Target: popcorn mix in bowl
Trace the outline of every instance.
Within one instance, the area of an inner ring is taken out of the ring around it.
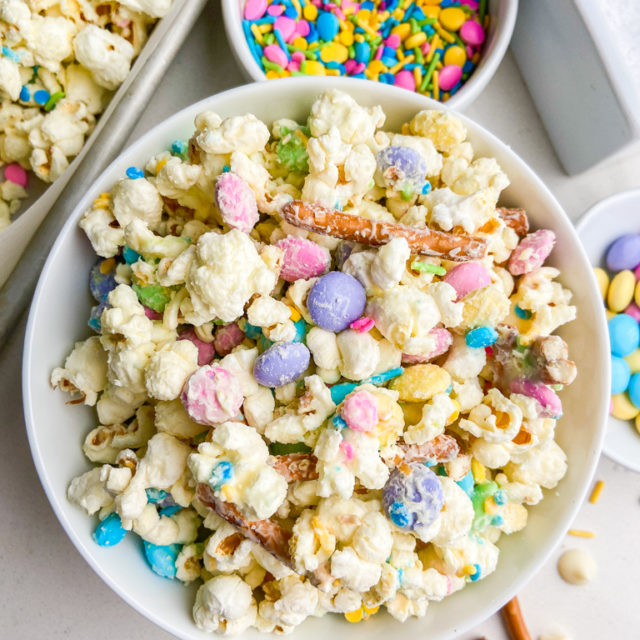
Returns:
[[[132,62],[142,49],[152,25],[169,11],[171,0],[136,0],[67,2],[63,0],[1,0],[0,8],[0,168],[4,167],[4,181],[0,183],[0,229],[5,228],[27,194],[28,169],[46,184],[55,181],[79,152],[113,93],[126,78]]]
[[[286,119],[267,125],[251,115],[222,118],[210,111],[196,116],[194,137],[134,168],[84,214],[81,224],[100,258],[90,273],[90,290],[97,302],[88,323],[99,334],[76,344],[63,367],[53,370],[51,382],[72,395],[72,401],[96,406],[98,423],[83,442],[86,456],[98,465],[70,482],[68,498],[99,519],[93,537],[101,546],[115,545],[132,532],[142,538],[147,562],[157,574],[187,583],[201,580],[192,613],[200,629],[230,634],[254,627],[262,631],[289,632],[308,617],[340,612],[352,623],[375,614],[382,605],[398,620],[424,615],[429,604],[491,574],[497,567],[499,537],[526,527],[527,513],[566,473],[566,456],[553,437],[563,407],[557,391],[576,377],[564,341],[551,333],[576,317],[570,294],[557,280],[558,270],[543,265],[555,242],[550,230],[529,231],[525,211],[496,206],[508,180],[494,159],[475,156],[461,121],[446,111],[421,111],[397,133],[384,130],[385,115],[379,107],[365,108],[335,89],[318,97],[305,124]]]

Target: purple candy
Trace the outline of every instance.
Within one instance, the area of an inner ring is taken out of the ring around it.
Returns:
[[[334,271],[322,276],[311,289],[307,298],[307,306],[312,319],[315,324],[324,329],[336,332],[347,329],[351,323],[361,317],[366,303],[366,293],[360,282],[352,276],[341,272]]]
[[[307,347],[301,343],[280,343],[272,346],[261,354],[256,360],[253,371],[254,376],[258,383],[268,387],[276,387],[284,385],[296,380],[308,367],[310,360],[310,353]]]
[[[629,234],[617,238],[608,250],[606,257],[606,263],[610,271],[633,270],[640,264],[640,234]]]
[[[388,187],[400,190],[407,188],[415,191],[423,188],[427,167],[423,156],[413,148],[401,146],[389,146],[379,151],[376,155],[377,168],[381,175],[384,183]]]
[[[418,462],[414,462],[403,466],[405,471],[397,468],[392,472],[383,489],[382,496],[385,513],[394,524],[404,531],[413,531],[428,528],[438,518],[444,502],[444,496],[441,484],[436,474],[423,464]],[[408,466],[408,473],[405,472]]]

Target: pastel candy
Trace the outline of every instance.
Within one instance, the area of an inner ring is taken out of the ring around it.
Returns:
[[[286,54],[280,46],[276,44],[272,44],[266,46],[263,51],[265,57],[270,61],[283,67],[287,66],[289,60]]]
[[[555,243],[555,233],[550,230],[542,229],[527,235],[518,245],[512,253],[508,263],[509,271],[512,275],[522,275],[528,273],[541,266],[551,252]]]
[[[243,342],[246,336],[239,326],[236,322],[232,322],[232,323],[219,327],[216,331],[213,344],[216,351],[220,356],[225,356],[232,352],[232,350]]]
[[[230,171],[220,175],[217,180],[215,190],[215,200],[223,221],[229,226],[247,233],[255,226],[259,219],[259,215],[255,195],[247,183],[238,175]]]
[[[430,331],[429,334],[436,338],[436,347],[430,352],[426,354],[410,355],[412,354],[402,354],[402,364],[415,364],[428,362],[433,359],[447,352],[453,341],[453,336],[447,329],[441,328],[435,328]]]
[[[611,271],[634,270],[640,263],[640,234],[630,234],[622,236],[615,240],[608,250],[606,256],[606,262],[608,267]]]
[[[28,174],[26,170],[20,165],[16,163],[11,163],[5,167],[4,171],[4,175],[5,179],[26,189],[28,182]]]
[[[560,399],[553,390],[541,382],[534,381],[524,378],[518,378],[511,381],[510,386],[511,393],[516,393],[530,397],[534,399],[541,405],[541,409],[540,416],[545,417],[559,418],[562,414],[562,405]]]
[[[360,390],[351,394],[345,399],[341,409],[340,414],[350,429],[361,431],[371,431],[376,427],[378,420],[378,416],[376,398],[370,393],[364,390]]]
[[[613,317],[609,320],[608,325],[611,351],[614,355],[622,357],[630,354],[638,348],[640,341],[640,332],[638,324],[631,316],[625,314],[621,314]]]
[[[279,30],[282,36],[285,41],[289,41],[294,32],[296,28],[296,24],[294,20],[288,17],[284,16],[279,16],[276,20],[274,24],[274,29]]]
[[[383,508],[386,514],[393,523],[404,531],[419,531],[428,528],[438,518],[444,502],[444,494],[438,477],[424,464],[417,462],[402,465],[402,470],[398,467],[391,473],[382,491]]]
[[[284,252],[283,261],[280,276],[288,282],[293,282],[299,279],[306,279],[322,275],[330,265],[331,257],[328,250],[312,241],[295,236],[289,236],[277,242],[276,246]]]
[[[113,512],[98,524],[93,534],[93,538],[96,543],[101,546],[115,546],[125,537],[126,531],[122,526],[120,517],[117,513]]]
[[[336,332],[341,331],[348,328],[350,324],[361,316],[364,310],[366,302],[366,295],[362,284],[354,277],[344,273],[333,271],[321,277],[312,287],[307,298],[307,306],[313,322],[321,328]]]
[[[454,288],[457,294],[456,301],[459,301],[474,290],[486,287],[491,283],[491,277],[489,272],[483,264],[476,262],[463,262],[452,269],[446,274],[443,280]]]
[[[414,76],[412,72],[408,70],[400,70],[396,75],[393,82],[394,86],[397,86],[406,89],[410,91],[415,91],[416,87],[415,80]]]
[[[449,91],[462,79],[462,69],[460,65],[445,65],[440,71],[439,80],[440,90]]]
[[[460,28],[459,33],[462,40],[468,45],[475,47],[481,46],[485,39],[485,32],[482,26],[475,20],[467,20]]]
[[[406,186],[414,190],[422,190],[427,168],[426,163],[422,155],[413,148],[397,145],[392,145],[382,149],[376,154],[377,174],[377,180],[381,181],[387,187],[400,190]]]
[[[106,300],[101,302],[97,306],[92,307],[88,324],[90,328],[99,333],[101,330],[101,318],[102,314],[106,308],[109,308],[109,305]]]
[[[631,302],[634,296],[634,292],[636,285],[636,281],[634,273],[630,270],[623,270],[616,274],[610,283],[607,295],[607,304],[612,311],[619,312],[623,311]]]
[[[264,14],[267,9],[267,0],[247,0],[244,11],[244,16],[246,20],[255,20],[261,18]]]
[[[182,332],[178,335],[177,340],[188,340],[194,344],[198,350],[198,366],[206,365],[210,363],[215,355],[215,349],[213,343],[208,343],[203,341],[198,338],[193,328],[190,328]]]
[[[151,320],[160,320],[164,317],[163,316],[162,314],[148,307],[143,305],[144,309],[145,316]]]
[[[340,26],[338,18],[334,14],[327,12],[321,12],[317,19],[316,26],[320,39],[328,42],[333,40],[338,33]]]
[[[471,348],[484,348],[489,346],[496,342],[498,335],[497,331],[491,327],[484,326],[482,327],[478,327],[471,330],[465,335],[465,341],[467,346]]]
[[[630,420],[635,418],[640,414],[640,410],[631,402],[626,393],[621,394],[612,395],[610,411],[611,415],[621,420]]]
[[[139,285],[134,282],[131,287],[136,293],[141,304],[158,313],[163,313],[166,305],[171,300],[171,290],[158,284],[151,284],[143,286]]]
[[[89,287],[92,295],[97,302],[103,302],[111,291],[117,286],[115,279],[115,271],[116,263],[113,257],[105,260],[101,259],[91,268],[89,279]]]
[[[201,367],[192,374],[185,385],[181,398],[184,406],[191,418],[200,424],[213,425],[229,420],[237,416],[243,401],[243,396],[239,381],[232,373],[221,367],[213,365],[207,365]]]
[[[182,547],[180,544],[161,545],[157,545],[144,541],[144,550],[146,559],[153,572],[164,578],[173,579],[176,577],[176,568],[175,563]]]
[[[630,399],[632,403],[635,407],[640,409],[640,375],[637,373],[631,377],[628,387],[628,394]]]
[[[310,359],[310,353],[305,344],[292,342],[274,344],[261,354],[256,360],[253,371],[254,376],[258,383],[268,387],[277,387],[294,381],[302,375],[309,365]]]
[[[612,356],[611,361],[611,394],[617,394],[624,393],[629,385],[631,378],[631,371],[627,362],[623,359],[617,356]]]

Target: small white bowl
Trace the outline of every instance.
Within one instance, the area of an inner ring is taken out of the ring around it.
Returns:
[[[65,405],[66,395],[49,387],[51,370],[62,363],[76,341],[89,336],[87,321],[91,304],[87,284],[89,270],[96,258],[77,221],[101,192],[109,191],[129,166],[143,166],[150,156],[169,147],[174,139],[189,139],[195,115],[209,108],[224,117],[252,112],[266,123],[284,117],[304,121],[317,94],[335,87],[349,93],[363,105],[381,105],[387,115],[386,127],[397,130],[419,110],[441,106],[422,96],[364,80],[313,77],[276,80],[244,86],[213,96],[183,110],[148,132],[113,162],[84,196],[62,230],[46,262],[32,303],[26,335],[23,363],[24,412],[31,449],[39,476],[55,513],[74,545],[101,578],[140,613],[183,640],[200,640],[212,637],[196,628],[190,616],[195,590],[157,576],[148,569],[135,536],[128,536],[114,549],[97,546],[91,536],[96,521],[66,500],[66,489],[71,478],[91,468],[80,447],[87,431],[96,424],[95,412],[87,407]],[[549,262],[562,270],[562,282],[573,290],[579,320],[564,327],[562,333],[580,370],[577,380],[562,393],[565,415],[558,425],[557,440],[568,456],[569,471],[556,490],[547,492],[544,500],[529,512],[529,525],[520,533],[503,537],[499,544],[501,555],[497,572],[438,603],[432,603],[425,618],[409,620],[402,626],[387,615],[379,614],[365,624],[349,626],[340,615],[309,619],[290,636],[295,640],[320,640],[327,637],[347,637],[353,640],[387,639],[398,634],[435,640],[447,640],[482,622],[513,597],[546,561],[571,524],[586,494],[599,456],[608,408],[609,350],[599,292],[587,258],[570,221],[555,198],[531,169],[509,148],[482,127],[462,117],[477,155],[495,157],[512,182],[502,196],[503,205],[525,207],[534,226],[554,229],[558,242]],[[242,636],[251,640],[265,639],[254,630]]]
[[[617,237],[627,234],[640,232],[640,220],[638,216],[640,209],[640,189],[635,189],[614,195],[599,202],[583,215],[576,227],[581,241],[593,266],[599,266],[606,269],[605,257],[608,248]],[[624,421],[609,415],[603,450],[608,457],[632,470],[640,472],[640,436],[633,425],[633,421]]]
[[[518,0],[488,0],[488,14],[492,17],[481,60],[471,77],[446,103],[449,108],[456,110],[462,110],[469,106],[485,88],[495,73],[506,51],[512,36],[518,11]],[[246,0],[221,0],[225,27],[227,38],[235,58],[248,80],[257,82],[266,81],[266,77],[251,54],[242,29],[243,11]],[[383,83],[375,83],[387,87]]]

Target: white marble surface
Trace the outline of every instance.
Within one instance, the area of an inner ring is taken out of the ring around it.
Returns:
[[[34,469],[24,430],[19,379],[24,320],[0,356],[0,406],[4,408],[0,440],[3,459],[0,469],[0,593],[4,602],[0,610],[0,636],[18,640],[37,638],[74,640],[128,638],[162,640],[171,637],[133,610],[101,582],[69,542],[49,506]],[[632,639],[638,637],[637,577],[640,573],[637,533],[640,529],[640,477],[603,457],[595,477],[607,481],[598,505],[585,504],[574,525],[597,533],[595,539],[566,538],[543,569],[519,596],[533,639],[555,630],[564,630],[574,640],[596,638]],[[607,161],[580,176],[569,177],[562,172],[511,56],[507,56],[485,93],[467,112],[509,144],[540,174],[574,220],[595,202],[611,194],[640,185],[640,149],[632,150],[625,157]],[[244,82],[226,45],[217,1],[208,6],[192,35],[169,70],[165,82],[149,106],[135,132],[134,138],[169,114],[207,95]],[[568,586],[559,577],[554,566],[563,548],[587,548],[598,562],[598,579],[586,587]],[[509,637],[496,615],[471,632],[461,635],[460,640],[505,640]],[[51,425],[62,430],[65,425]]]

